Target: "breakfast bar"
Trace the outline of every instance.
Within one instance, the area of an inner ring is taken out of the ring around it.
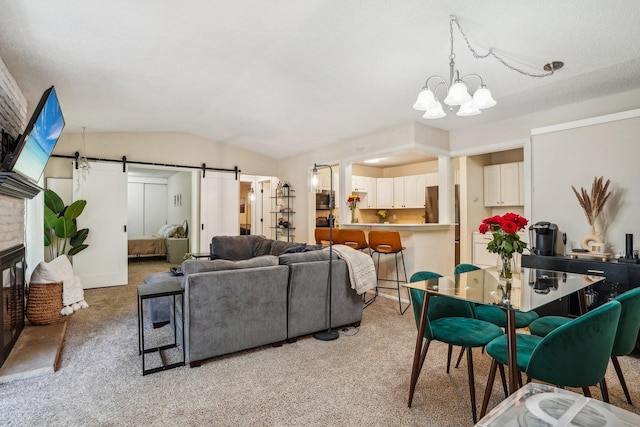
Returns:
[[[341,224],[340,228],[353,229],[361,229],[368,235],[369,230],[380,230],[399,231],[404,249],[403,255],[408,277],[418,271],[430,270],[445,275],[453,271],[455,263],[454,224],[408,224],[358,223],[352,224]],[[395,265],[392,257],[381,259],[379,274],[381,278],[395,279]]]

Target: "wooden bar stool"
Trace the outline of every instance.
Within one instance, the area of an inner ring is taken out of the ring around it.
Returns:
[[[390,287],[376,286],[376,298],[378,294],[378,289],[396,289],[398,294],[398,298],[400,314],[403,314],[411,304],[411,300],[409,295],[409,303],[403,310],[400,293],[400,281],[398,261],[399,256],[401,257],[404,276],[403,282],[407,284],[407,278],[406,269],[404,261],[403,250],[407,248],[402,246],[400,235],[398,231],[383,231],[373,230],[369,232],[369,245],[372,255],[378,253],[378,258],[376,268],[376,274],[378,277],[378,281],[387,281],[396,282],[396,288]],[[389,255],[394,255],[395,261],[396,279],[381,279],[379,276],[380,254]]]
[[[369,248],[364,231],[360,229],[340,229],[339,240],[335,243],[343,244],[352,247],[353,249],[360,250],[368,249]]]

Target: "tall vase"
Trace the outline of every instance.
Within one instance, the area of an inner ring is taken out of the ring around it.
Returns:
[[[351,224],[356,223],[356,218],[355,209],[351,209]]]
[[[510,300],[513,278],[513,274],[515,271],[515,265],[512,253],[499,253],[497,264],[497,270],[499,274],[499,288],[501,291],[501,303],[505,305],[510,305]]]

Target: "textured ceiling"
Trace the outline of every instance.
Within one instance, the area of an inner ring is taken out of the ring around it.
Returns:
[[[80,132],[85,125],[88,132],[135,131],[183,131],[278,158],[282,158],[396,124],[418,121],[443,130],[460,129],[640,87],[640,7],[636,0],[619,0],[614,3],[589,0],[491,0],[421,0],[315,0],[237,1],[81,0],[0,0],[0,55],[29,100],[30,112],[46,87],[55,84],[67,122],[66,132]],[[449,17],[456,14],[475,49],[484,52],[490,46],[520,68],[537,74],[544,63],[561,59],[567,65],[550,78],[530,78],[511,71],[493,59],[474,59],[458,33],[454,31],[456,64],[463,74],[480,73],[499,104],[479,116],[464,118],[453,116],[429,122],[410,107],[426,78],[433,74],[448,76]]]

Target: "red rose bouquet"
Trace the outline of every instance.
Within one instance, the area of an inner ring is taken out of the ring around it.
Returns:
[[[490,252],[499,254],[510,258],[514,252],[521,253],[527,246],[526,242],[521,241],[517,232],[524,229],[529,221],[516,213],[507,213],[501,216],[495,216],[484,219],[479,227],[479,232],[484,234],[489,230],[493,236],[493,240],[488,243],[487,248]]]

